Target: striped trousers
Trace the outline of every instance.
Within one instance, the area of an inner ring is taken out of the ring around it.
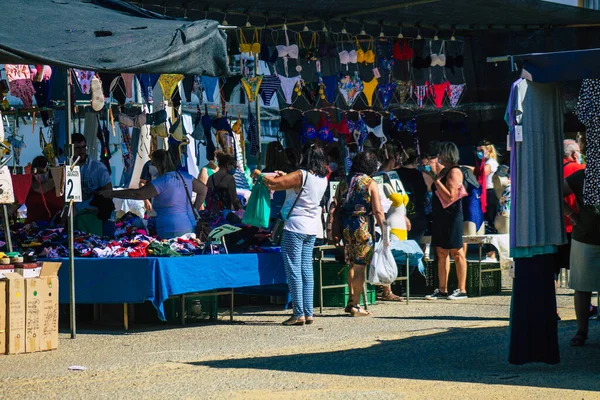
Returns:
[[[293,304],[294,316],[298,318],[303,316],[308,317],[312,317],[313,312],[314,279],[313,270],[313,250],[316,236],[296,233],[285,230],[283,231],[281,247],[285,271]]]

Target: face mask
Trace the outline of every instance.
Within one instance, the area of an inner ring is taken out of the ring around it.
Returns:
[[[47,172],[42,174],[37,175],[41,183],[44,183],[48,181],[49,179],[49,173]]]
[[[336,172],[338,170],[338,166],[337,163],[329,163],[329,168],[330,168],[332,172]]]
[[[227,174],[234,175],[235,175],[236,171],[236,168],[235,167],[227,171],[229,173]]]
[[[580,152],[577,157],[577,162],[578,164],[582,164],[584,163],[583,158],[583,156]]]
[[[152,177],[154,178],[158,176],[159,172],[158,168],[156,166],[152,165],[149,168],[149,172]]]
[[[478,151],[477,154],[478,159],[481,160],[482,160],[484,156],[484,152],[482,151]]]
[[[418,170],[422,172],[429,172],[431,171],[431,167],[428,165],[422,165],[418,167]]]

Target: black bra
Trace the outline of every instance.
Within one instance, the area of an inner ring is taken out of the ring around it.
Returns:
[[[456,56],[447,56],[446,59],[446,63],[445,67],[449,69],[457,68],[461,68],[463,67],[464,59],[463,55],[458,55]]]

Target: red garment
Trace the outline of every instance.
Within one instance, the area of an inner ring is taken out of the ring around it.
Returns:
[[[485,162],[482,160],[476,162],[476,164],[474,172],[481,187],[481,195],[480,199],[482,211],[485,215],[487,208],[487,179],[485,173]]]
[[[16,203],[21,204],[25,203],[29,193],[32,183],[32,174],[22,174],[20,175],[11,175],[14,195]]]
[[[563,165],[564,179],[571,175],[575,172],[580,170],[585,169],[585,165],[579,164],[570,160],[564,159],[563,161]],[[564,198],[565,201],[576,213],[578,210],[576,202],[576,198],[574,194],[570,194]],[[573,227],[569,218],[565,216],[566,232],[571,234]]]
[[[43,194],[30,190],[25,201],[25,204],[27,208],[27,222],[39,222],[41,221],[50,222],[54,216],[60,212],[64,204],[64,201],[62,197],[56,195],[54,187]]]

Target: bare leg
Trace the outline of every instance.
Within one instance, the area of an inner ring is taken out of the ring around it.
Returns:
[[[350,304],[354,304],[353,299],[353,294],[354,292],[353,287],[353,283],[355,275],[355,271],[354,264],[350,263],[350,267],[349,267],[347,283],[348,283],[349,295],[349,302]]]
[[[588,319],[589,307],[591,300],[591,292],[587,292],[575,291],[574,299],[575,309],[577,319],[578,329],[578,333],[583,333],[587,335],[588,331],[589,321]]]
[[[438,266],[439,290],[442,292],[448,292],[448,288],[447,286],[450,269],[449,251],[439,247],[435,248]]]
[[[454,249],[450,251],[455,262],[458,281],[458,287],[462,293],[466,293],[467,266],[465,254],[463,248],[458,249]]]
[[[352,303],[356,305],[360,305],[360,297],[364,287],[365,277],[365,271],[366,265],[351,264],[351,269],[354,269],[354,274],[353,279],[351,283],[352,297]]]

